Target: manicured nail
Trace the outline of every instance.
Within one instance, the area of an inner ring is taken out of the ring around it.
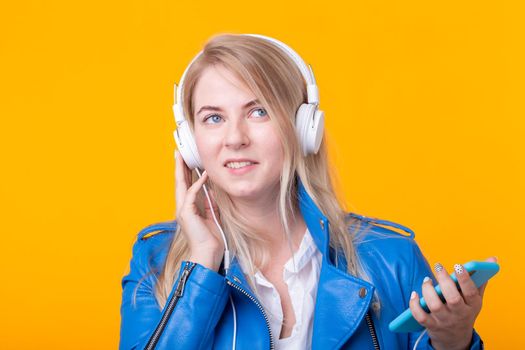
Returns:
[[[415,299],[417,295],[415,291],[412,291],[411,294],[410,299]]]
[[[463,266],[459,264],[456,264],[455,263],[454,268],[456,275],[462,274],[464,271],[464,270]]]
[[[430,280],[430,277],[426,276],[423,280],[423,283],[425,283],[429,281],[431,281],[432,284],[431,278]]]
[[[436,264],[435,262],[434,269],[436,273],[438,273],[442,271],[443,269],[443,265],[441,263],[437,262]]]

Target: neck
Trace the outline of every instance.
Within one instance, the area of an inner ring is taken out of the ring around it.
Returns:
[[[255,200],[245,200],[237,198],[232,198],[235,206],[238,211],[242,212],[244,216],[248,219],[252,227],[258,231],[268,243],[267,246],[272,251],[280,251],[284,249],[289,250],[283,225],[282,225],[279,213],[279,200],[278,191],[269,191],[270,195],[260,197]],[[292,247],[295,252],[301,241],[306,230],[306,225],[301,214],[298,210],[295,214],[295,220],[290,220],[289,225],[291,233]]]

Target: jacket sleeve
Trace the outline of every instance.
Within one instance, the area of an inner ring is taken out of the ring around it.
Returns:
[[[407,292],[409,293],[413,290],[417,292],[419,296],[421,296],[422,282],[425,276],[432,278],[434,285],[437,285],[437,281],[426,259],[422,253],[416,242],[412,240],[413,246],[413,258],[412,265],[413,267],[411,291]],[[470,350],[480,350],[484,349],[483,343],[477,332],[474,329],[471,343]],[[417,346],[416,350],[427,350],[434,349],[431,344],[429,334],[425,333]],[[421,334],[421,332],[411,332],[409,335],[409,349],[412,350],[418,338]]]
[[[148,246],[153,245],[157,238],[153,237],[144,240],[138,239],[134,245],[129,274],[123,277],[122,284],[121,324],[119,349],[144,349],[150,340],[153,333],[157,333],[161,319],[165,329],[157,339],[155,349],[210,349],[213,343],[214,331],[226,304],[229,293],[224,277],[218,273],[199,264],[183,261],[176,280],[165,307],[161,310],[154,295],[156,275],[150,271],[151,252],[155,250]],[[170,314],[166,313],[170,301],[174,297],[174,306]]]

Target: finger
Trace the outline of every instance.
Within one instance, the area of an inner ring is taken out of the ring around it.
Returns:
[[[480,293],[474,282],[472,280],[469,274],[461,264],[455,264],[454,266],[455,274],[459,284],[464,299],[466,304],[471,306],[475,305],[479,302],[480,298]]]
[[[466,305],[461,294],[458,290],[456,284],[452,279],[446,270],[443,265],[438,262],[434,266],[435,275],[441,290],[443,296],[449,309],[460,309]]]
[[[189,188],[191,185],[193,181],[192,172],[192,170],[188,167],[183,158],[182,155],[180,155],[181,161],[183,165],[184,175],[185,182],[187,187]]]
[[[421,306],[418,294],[414,290],[411,295],[411,298],[409,302],[409,307],[414,318],[419,324],[426,328],[432,328],[435,324],[435,322],[431,315],[424,310]]]
[[[184,196],[187,190],[187,181],[185,176],[184,167],[184,163],[179,151],[176,151],[175,155],[176,163],[175,181],[176,183],[176,202],[177,206],[181,206],[184,200]]]
[[[186,184],[186,188],[190,186],[192,182],[192,175],[191,177],[192,172],[190,168],[187,165],[183,158],[181,153],[177,150],[176,155],[176,156],[180,172],[180,179],[185,181],[184,182],[185,186]]]
[[[190,186],[186,192],[183,205],[186,206],[188,205],[193,206],[198,192],[201,188],[202,186],[208,178],[207,173],[208,172],[204,171],[199,179],[194,183]]]
[[[204,208],[206,212],[206,216],[207,218],[211,218],[211,214],[210,203],[210,201],[212,206],[215,214],[218,215],[219,212],[218,207],[215,201],[214,194],[213,196],[213,192],[211,189],[207,189],[208,194],[210,198],[209,197],[209,202],[207,196],[204,201]]]
[[[422,293],[425,300],[430,311],[436,319],[440,320],[444,318],[444,314],[448,311],[446,306],[441,300],[436,292],[434,288],[432,279],[430,277],[426,277],[423,281],[422,289]]]
[[[209,188],[208,190],[209,196],[210,194],[211,201],[214,207],[217,205],[216,202],[215,193],[213,189]]]
[[[479,293],[482,298],[483,298],[483,296],[485,292],[485,290],[488,284],[488,281],[486,282],[479,287],[481,288],[478,288]]]
[[[485,292],[486,286],[487,288],[488,281],[487,281],[478,288],[479,293],[482,298]],[[484,261],[491,262],[497,262],[497,257],[493,256],[488,258]]]
[[[180,154],[177,150],[175,153],[175,217],[178,218],[179,216],[179,212],[183,202],[185,191],[186,193],[185,183],[183,183],[183,178],[184,174],[180,160]]]

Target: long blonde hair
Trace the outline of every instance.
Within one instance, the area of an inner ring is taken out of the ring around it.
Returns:
[[[251,90],[268,112],[280,137],[284,151],[284,165],[281,173],[278,209],[285,234],[291,249],[290,222],[298,212],[297,181],[298,177],[313,200],[330,222],[330,246],[338,252],[343,251],[347,264],[347,272],[355,276],[363,276],[364,273],[358,262],[353,242],[353,235],[348,233],[350,225],[358,230],[360,222],[347,216],[343,204],[339,200],[334,188],[324,139],[317,154],[304,156],[300,150],[295,131],[295,116],[298,106],[306,101],[306,87],[304,79],[295,63],[278,47],[266,40],[257,37],[229,34],[213,36],[205,45],[202,53],[194,62],[186,74],[183,95],[184,112],[192,126],[194,122],[194,110],[193,99],[194,89],[201,74],[206,67],[213,65],[220,65],[232,72]],[[253,288],[253,275],[269,261],[270,252],[265,248],[265,242],[243,214],[235,210],[234,204],[229,197],[220,187],[209,181],[218,207],[223,228],[226,233],[231,252],[246,269],[247,279]],[[181,227],[177,226],[176,232],[170,246],[165,263],[157,278],[155,293],[159,305],[163,307],[173,287],[182,261],[188,259],[191,254],[185,235],[181,233]],[[193,181],[197,180],[197,174],[192,172]]]

